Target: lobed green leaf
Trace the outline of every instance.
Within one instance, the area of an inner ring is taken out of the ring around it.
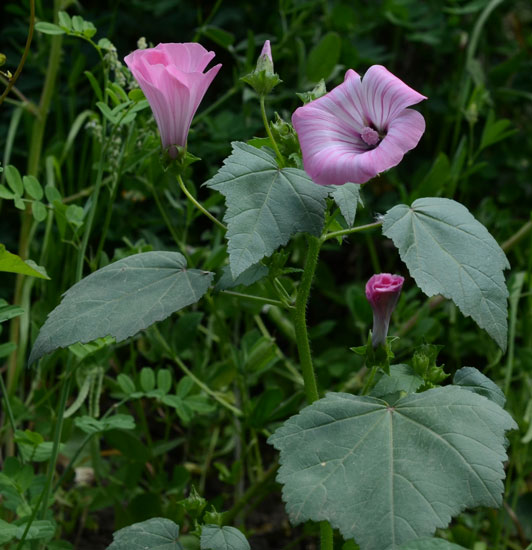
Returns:
[[[503,489],[506,431],[517,427],[510,415],[494,402],[457,386],[448,386],[406,396],[391,405],[382,399],[341,393],[330,393],[291,418],[268,439],[281,453],[278,481],[283,484],[283,499],[292,522],[299,523],[307,520],[328,521],[346,538],[354,538],[362,550],[395,550],[408,541],[431,535],[436,528],[447,526],[452,517],[468,507],[485,506],[500,507]]]
[[[387,212],[383,219],[383,234],[392,239],[408,269],[418,285],[428,296],[441,294],[455,303],[464,315],[472,317],[497,343],[504,352],[507,344],[507,304],[508,292],[505,282],[503,271],[510,267],[505,254],[486,228],[472,216],[464,206],[453,200],[442,198],[425,198],[414,201],[413,206],[398,205]]]
[[[219,191],[226,199],[227,209],[224,219],[228,226],[227,236],[230,265],[233,278],[236,278],[247,269],[260,261],[263,257],[271,255],[278,247],[287,243],[291,237],[300,232],[307,232],[318,237],[323,227],[328,190],[314,183],[303,170],[292,168],[279,168],[275,159],[264,149],[259,149],[241,142],[232,142],[233,153],[224,161],[224,165],[214,177],[205,184],[209,187]]]

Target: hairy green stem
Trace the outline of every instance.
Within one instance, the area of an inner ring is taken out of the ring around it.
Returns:
[[[260,106],[261,114],[264,126],[267,134],[272,144],[272,146],[276,154],[280,167],[284,167],[285,163],[284,158],[281,153],[274,138],[268,121],[266,112],[265,107],[265,99],[262,94],[260,97]]]
[[[211,220],[225,231],[227,230],[227,227],[214,216],[207,211],[196,199],[190,192],[186,187],[182,178],[180,174],[178,174],[177,177],[179,185],[181,189],[187,197],[194,205],[194,206]]]
[[[294,316],[294,321],[298,351],[304,383],[305,391],[308,403],[312,403],[318,400],[319,396],[316,378],[312,361],[306,319],[306,309],[314,275],[317,265],[322,240],[312,236],[308,236],[308,250],[303,275],[297,292],[296,305]],[[328,522],[322,521],[320,525],[321,550],[333,550],[333,533],[332,528]]]
[[[306,320],[306,309],[312,283],[318,260],[321,243],[316,237],[308,236],[308,250],[303,275],[300,284],[298,288],[293,319],[295,328],[297,346],[304,383],[305,392],[309,404],[319,399],[319,395],[312,360]]]

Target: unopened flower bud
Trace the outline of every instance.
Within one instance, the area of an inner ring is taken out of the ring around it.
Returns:
[[[247,83],[261,96],[267,95],[276,85],[282,82],[279,77],[274,71],[273,60],[271,50],[270,41],[266,39],[260,55],[257,61],[255,70],[240,79]]]
[[[373,348],[385,344],[390,320],[392,313],[396,306],[402,287],[404,281],[403,277],[386,273],[374,274],[368,281],[366,285],[366,296],[373,310],[373,320],[372,343]]]
[[[265,71],[266,75],[270,75],[274,74],[274,68],[270,42],[269,40],[266,40],[264,44],[260,55],[258,59],[256,67],[256,71]]]

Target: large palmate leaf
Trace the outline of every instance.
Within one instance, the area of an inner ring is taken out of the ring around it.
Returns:
[[[217,525],[206,525],[202,527],[200,546],[201,550],[250,550],[250,546],[245,536],[236,528],[228,526],[221,527]]]
[[[333,393],[307,407],[280,427],[268,440],[281,452],[278,481],[283,484],[283,495],[290,518],[294,522],[327,520],[347,538],[354,538],[363,550],[397,550],[404,542],[432,534],[437,527],[445,527],[453,516],[465,508],[482,505],[495,507],[500,505],[503,486],[505,451],[505,431],[517,427],[511,417],[497,403],[453,385],[403,397],[391,407],[385,400],[342,393]]]
[[[505,405],[506,399],[502,390],[491,379],[487,377],[475,368],[471,367],[464,367],[455,372],[453,379],[453,384],[458,385],[464,388],[484,396],[493,401],[502,407]]]
[[[50,313],[35,342],[29,360],[30,364],[45,354],[61,347],[65,347],[77,342],[85,343],[106,336],[113,336],[117,342],[123,340],[154,323],[166,318],[174,312],[199,300],[207,290],[213,277],[213,273],[187,268],[185,259],[180,253],[160,251],[137,254],[111,264],[91,274],[69,289],[63,296],[61,304]]]
[[[387,212],[383,219],[383,234],[392,239],[415,281],[428,296],[440,294],[453,300],[465,316],[471,316],[505,351],[507,342],[507,303],[508,293],[504,278],[503,270],[510,267],[503,251],[484,226],[474,218],[464,206],[453,200],[441,198],[424,198],[414,201],[413,206],[398,205]]]
[[[113,535],[113,542],[106,550],[183,550],[183,545],[178,541],[179,533],[179,526],[169,519],[163,518],[151,518],[151,519],[125,527],[117,531]]]
[[[264,149],[259,149],[240,142],[232,142],[233,153],[224,161],[224,165],[214,177],[205,184],[211,188],[219,191],[226,199],[227,209],[224,219],[228,226],[227,237],[231,271],[234,278],[266,256],[272,254],[278,247],[287,243],[292,236],[299,232],[307,232],[316,236],[320,236],[324,221],[324,213],[326,205],[327,189],[314,183],[304,171],[294,168],[279,168],[275,159]]]
[[[455,544],[443,539],[435,538],[422,538],[405,544],[400,547],[400,550],[468,550],[461,546]]]

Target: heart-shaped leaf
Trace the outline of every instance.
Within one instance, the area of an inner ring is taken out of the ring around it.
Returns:
[[[414,201],[413,206],[398,205],[387,212],[383,219],[383,234],[392,239],[408,269],[418,285],[428,296],[439,294],[453,300],[465,316],[471,316],[497,343],[505,351],[507,343],[507,304],[508,292],[505,282],[503,270],[510,267],[506,256],[495,240],[483,225],[474,218],[464,206],[453,200],[442,198],[424,198]]]
[[[304,171],[296,168],[286,168],[280,169],[275,160],[265,149],[259,149],[240,142],[232,142],[233,153],[224,161],[224,165],[214,177],[205,184],[209,187],[219,191],[226,199],[227,209],[224,219],[228,226],[227,236],[231,271],[234,279],[265,256],[271,255],[278,247],[287,243],[292,236],[299,232],[307,232],[316,236],[320,236],[324,221],[324,213],[326,205],[327,189],[314,183]]]
[[[113,336],[117,343],[146,328],[155,322],[164,319],[176,311],[198,301],[207,290],[212,280],[213,273],[186,268],[186,259],[179,253],[159,251],[137,254],[115,262],[91,274],[69,289],[63,296],[61,304],[50,313],[35,342],[29,360],[30,364],[45,354],[61,347],[65,347],[78,342],[84,343],[107,336]]]
[[[283,495],[290,518],[294,522],[327,520],[347,538],[354,538],[363,550],[397,550],[401,544],[433,533],[436,528],[446,526],[454,515],[466,508],[482,505],[496,507],[500,505],[503,486],[506,437],[505,431],[517,427],[511,416],[495,403],[470,391],[452,385],[404,397],[391,406],[381,399],[334,392],[307,407],[290,419],[268,439],[281,453],[278,481],[283,484]]]

